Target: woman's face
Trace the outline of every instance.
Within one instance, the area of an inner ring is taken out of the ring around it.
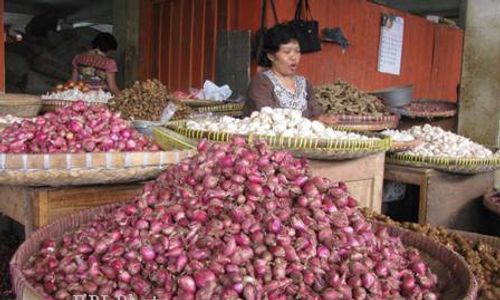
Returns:
[[[286,44],[281,44],[279,51],[273,54],[268,54],[268,58],[272,61],[272,69],[277,72],[285,76],[294,75],[296,72],[301,57],[300,48],[298,41],[294,40]]]

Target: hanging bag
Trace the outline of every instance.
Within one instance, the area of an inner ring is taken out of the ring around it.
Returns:
[[[267,0],[262,0],[261,10],[260,29],[256,32],[254,40],[254,45],[252,48],[252,58],[256,59],[258,64],[265,67],[267,61],[263,52],[263,48],[265,37],[267,30],[265,22],[266,22]],[[279,23],[275,5],[274,0],[270,0],[272,10],[275,24]]]
[[[321,45],[319,35],[319,26],[318,21],[314,20],[311,13],[309,2],[309,0],[298,0],[297,6],[294,19],[288,23],[295,29],[302,53],[307,53],[319,51],[321,50]],[[305,12],[303,17],[303,11]],[[308,20],[307,15],[309,18]]]

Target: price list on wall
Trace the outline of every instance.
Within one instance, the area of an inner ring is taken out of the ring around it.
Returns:
[[[403,42],[404,24],[404,18],[396,16],[386,22],[381,28],[378,62],[378,71],[384,73],[396,75],[400,75]]]

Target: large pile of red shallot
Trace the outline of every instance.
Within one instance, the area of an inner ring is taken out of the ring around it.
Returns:
[[[37,253],[23,266],[24,277],[49,299],[69,299],[70,295],[107,295],[116,299],[133,296],[143,299],[222,299],[326,299],[437,299],[437,278],[423,261],[417,250],[403,246],[400,239],[390,236],[385,229],[374,230],[357,209],[355,200],[348,194],[346,185],[323,178],[309,176],[306,160],[296,160],[286,151],[271,152],[265,144],[258,143],[251,148],[242,139],[236,138],[229,144],[210,144],[203,140],[198,146],[199,154],[170,167],[154,182],[146,184],[142,195],[114,210],[112,219],[108,213],[66,235],[59,241],[45,240]]]
[[[156,151],[160,148],[156,145],[151,143],[148,139],[133,128],[128,121],[121,119],[119,113],[114,113],[100,106],[90,106],[82,101],[76,101],[71,105],[58,109],[55,113],[49,112],[32,120],[26,120],[12,125],[0,132],[0,153],[66,153],[89,152],[128,151]]]

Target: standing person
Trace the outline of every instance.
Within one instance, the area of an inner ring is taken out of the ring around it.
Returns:
[[[295,30],[286,24],[277,24],[266,32],[264,40],[263,51],[264,58],[263,65],[270,68],[255,75],[250,82],[244,109],[245,115],[249,115],[254,111],[259,110],[263,107],[267,106],[275,108],[288,108],[302,111],[304,117],[328,123],[333,120],[331,116],[325,114],[315,97],[312,85],[305,77],[296,74],[301,56],[300,47]]]
[[[117,49],[117,42],[115,38],[112,34],[102,32],[97,34],[92,43],[92,49],[85,53],[79,54],[75,56],[72,63],[73,67],[72,76],[72,80],[80,80],[90,85],[91,89],[94,90],[103,89],[101,90],[109,91],[116,96],[120,94],[120,91],[116,83],[116,74],[118,71],[117,65],[114,59],[109,56]]]

